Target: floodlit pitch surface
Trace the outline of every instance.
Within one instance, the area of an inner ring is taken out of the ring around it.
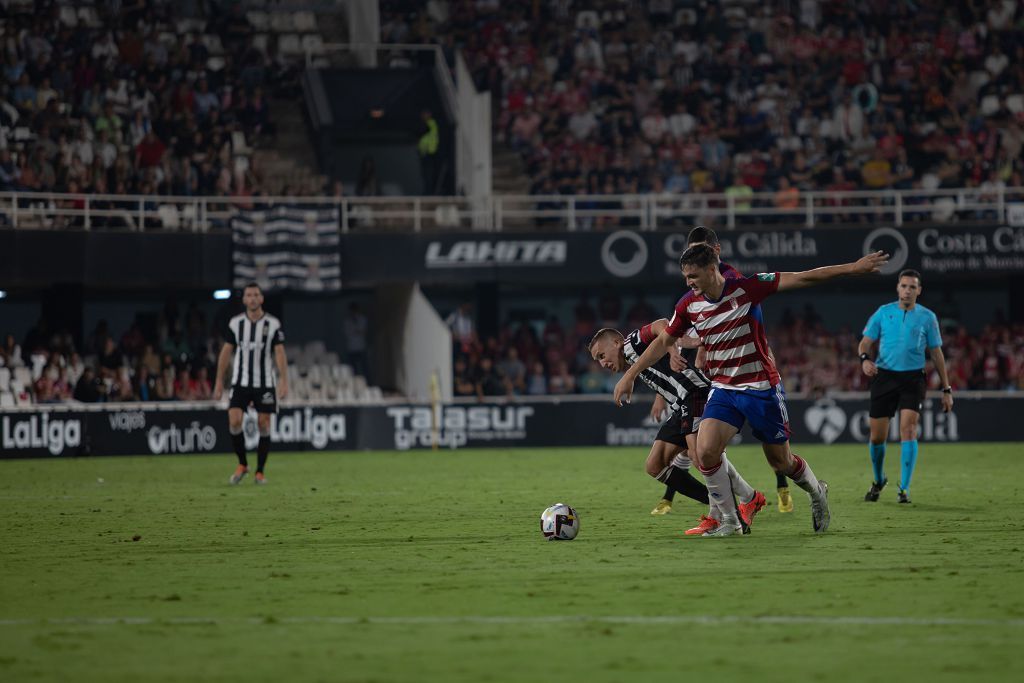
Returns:
[[[268,470],[269,486],[227,486],[234,458],[180,456],[0,462],[0,680],[59,681],[217,680],[230,681],[393,681],[692,680],[713,673],[716,681],[809,681],[1024,680],[1024,448],[1020,445],[922,445],[911,506],[898,506],[891,486],[876,505],[862,502],[869,481],[867,447],[806,447],[800,450],[832,487],[833,524],[828,535],[812,535],[807,498],[798,490],[795,514],[764,510],[749,537],[706,539],[681,537],[701,511],[682,499],[667,518],[648,515],[663,487],[641,473],[645,449],[275,454]],[[572,503],[583,517],[580,538],[567,544],[543,541],[538,514],[554,501]],[[733,460],[774,504],[774,480],[758,450],[733,448]],[[899,447],[890,445],[887,471],[894,481]]]

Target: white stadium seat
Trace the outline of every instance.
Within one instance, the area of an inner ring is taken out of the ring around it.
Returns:
[[[246,17],[255,30],[262,32],[262,31],[266,31],[269,26],[269,18],[266,12],[255,10],[246,13]]]
[[[295,30],[295,25],[293,19],[293,14],[289,12],[275,12],[270,17],[270,26],[272,30],[278,33],[287,33]]]
[[[281,36],[278,44],[279,50],[282,55],[288,55],[293,56],[303,53],[303,50],[298,34],[289,33]]]

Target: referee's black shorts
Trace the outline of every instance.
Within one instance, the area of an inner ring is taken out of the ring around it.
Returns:
[[[697,396],[697,392],[691,392],[687,397],[682,409],[674,412],[662,425],[655,439],[679,446],[686,447],[686,436],[697,432],[707,398],[707,392]]]
[[[926,378],[923,370],[897,372],[878,368],[878,374],[871,380],[870,391],[870,407],[869,414],[871,418],[892,418],[898,410],[909,409],[920,413],[926,393]]]
[[[229,402],[229,408],[237,408],[246,410],[250,404],[254,406],[257,413],[275,413],[277,409],[276,392],[276,387],[262,388],[253,388],[234,386],[231,390]]]

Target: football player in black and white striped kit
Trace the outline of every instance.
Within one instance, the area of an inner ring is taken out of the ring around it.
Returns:
[[[659,420],[666,410],[670,415],[664,422],[647,457],[645,468],[647,473],[673,490],[702,503],[709,504],[708,490],[689,473],[690,460],[687,454],[695,449],[697,432],[706,399],[711,389],[711,380],[694,366],[695,349],[675,349],[640,374],[640,379],[656,392],[657,399],[651,415]],[[661,319],[633,331],[624,337],[617,329],[603,328],[596,333],[589,346],[591,357],[607,370],[621,373],[638,358],[665,327],[669,321]],[[766,503],[764,496],[749,485],[723,454],[735,491],[741,501],[737,505],[739,515],[747,526]],[[716,528],[721,515],[713,502],[709,514],[703,515],[697,526],[686,531],[686,535],[701,535]],[[677,371],[672,369],[670,359],[671,353],[681,353],[676,362],[684,369]]]
[[[230,370],[229,429],[234,449],[238,459],[238,466],[229,479],[231,484],[238,484],[249,471],[243,429],[243,413],[252,404],[258,415],[259,437],[255,478],[257,484],[266,484],[264,473],[270,446],[270,417],[277,411],[277,400],[286,398],[288,392],[287,361],[284,349],[284,336],[280,321],[263,310],[264,296],[258,284],[250,283],[243,289],[243,301],[246,310],[229,321],[224,333],[225,341],[219,356],[213,399],[219,400],[223,394],[225,377]]]

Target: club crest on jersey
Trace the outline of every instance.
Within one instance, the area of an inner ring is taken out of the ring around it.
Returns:
[[[730,300],[730,305],[732,310],[733,309],[734,310],[738,308],[738,303],[736,298],[734,298]]]
[[[757,280],[764,282],[770,282],[776,280],[776,273],[761,273],[757,275]]]

